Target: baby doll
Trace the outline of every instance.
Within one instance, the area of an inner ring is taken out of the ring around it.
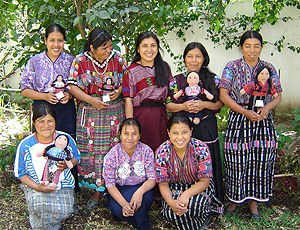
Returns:
[[[63,79],[62,75],[58,75],[55,80],[54,80],[50,86],[53,87],[54,87],[54,92],[58,100],[59,100],[64,97],[64,93],[66,85],[66,83]]]
[[[65,161],[66,164],[69,169],[73,168],[73,164],[70,160],[70,153],[67,147],[69,140],[68,136],[64,135],[65,134],[61,134],[56,137],[54,144],[51,145],[45,148],[45,149],[42,156],[46,157],[47,161],[43,172],[42,179],[45,183],[45,186],[54,187],[52,188],[57,188],[61,171],[57,168],[57,164],[61,161]],[[41,154],[39,155],[37,156],[41,156]]]
[[[193,100],[200,100],[199,96],[202,94],[205,94],[206,98],[210,100],[213,100],[214,96],[205,89],[202,86],[202,82],[200,81],[200,77],[198,73],[194,71],[188,73],[187,78],[187,84],[180,90],[175,94],[172,96],[176,99],[177,99],[181,96],[186,96],[186,101]],[[200,123],[202,117],[201,112],[197,112],[199,113],[187,113],[187,114],[191,120],[196,125]]]
[[[271,69],[266,66],[262,66],[257,69],[257,73],[255,77],[254,81],[248,83],[240,90],[240,94],[243,95],[246,93],[252,94],[251,95],[248,108],[251,109],[253,108],[253,102],[255,96],[255,107],[264,107],[264,103],[265,97],[267,94],[271,94],[274,98],[275,97],[279,96],[276,90],[272,84],[270,77],[271,75]]]

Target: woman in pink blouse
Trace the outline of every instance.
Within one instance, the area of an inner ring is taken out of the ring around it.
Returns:
[[[128,118],[123,121],[120,126],[120,135],[121,143],[113,147],[106,155],[104,159],[103,171],[103,175],[108,193],[108,208],[110,209],[116,220],[125,219],[132,224],[134,228],[141,230],[149,230],[149,220],[147,212],[150,208],[154,199],[153,193],[153,189],[156,183],[155,179],[154,154],[150,147],[144,144],[139,141],[141,133],[141,127],[138,121],[133,118]]]
[[[222,203],[214,196],[214,186],[212,180],[212,165],[209,150],[206,144],[197,139],[191,138],[193,125],[186,114],[176,114],[170,118],[167,124],[167,128],[169,139],[160,146],[156,152],[156,174],[159,187],[163,199],[162,203],[163,207],[162,214],[179,229],[203,229],[209,220],[210,212],[222,213]]]

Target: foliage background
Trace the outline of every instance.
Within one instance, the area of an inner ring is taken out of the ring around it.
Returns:
[[[66,47],[71,54],[75,55],[82,51],[84,42],[90,30],[98,26],[105,28],[114,35],[114,48],[125,47],[125,54],[131,57],[135,39],[140,32],[150,30],[158,34],[165,48],[172,58],[180,64],[181,56],[173,53],[165,37],[171,31],[176,33],[178,39],[186,40],[186,34],[192,33],[191,24],[197,22],[198,28],[206,28],[208,39],[217,44],[225,44],[225,49],[229,49],[236,45],[241,32],[247,29],[253,29],[260,30],[264,24],[276,25],[280,21],[286,22],[293,19],[289,17],[281,17],[281,13],[284,9],[292,7],[300,10],[300,4],[298,0],[252,0],[252,6],[255,12],[251,15],[237,13],[232,17],[227,16],[226,9],[235,0],[183,0],[179,1],[169,0],[148,0],[142,1],[130,0],[126,1],[120,0],[62,0],[58,1],[42,0],[2,0],[0,4],[0,39],[1,43],[0,54],[0,85],[6,79],[11,77],[14,72],[23,66],[32,55],[45,49],[44,41],[44,29],[53,22],[61,24],[66,30],[67,34]],[[279,52],[285,47],[295,52],[300,53],[299,44],[290,44],[286,42],[284,36],[272,43]],[[5,67],[7,63],[13,61],[13,68],[9,70]],[[6,45],[13,41],[14,45]]]

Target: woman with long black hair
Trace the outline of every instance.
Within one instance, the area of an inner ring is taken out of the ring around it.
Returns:
[[[166,108],[173,113],[186,111],[184,112],[196,113],[201,112],[202,116],[200,123],[196,125],[194,123],[192,136],[202,141],[208,145],[211,155],[213,170],[213,180],[215,184],[217,197],[220,201],[224,202],[223,182],[221,161],[218,135],[217,120],[215,114],[219,112],[223,105],[223,104],[219,99],[219,92],[218,87],[220,78],[209,70],[208,67],[210,60],[208,53],[203,45],[197,42],[192,42],[187,45],[184,51],[183,56],[184,61],[188,71],[175,76],[170,82]],[[214,97],[213,101],[208,100],[204,94],[200,96],[200,100],[192,100],[186,101],[181,96],[177,101],[174,97],[174,94],[178,92],[183,86],[187,84],[187,74],[193,71],[198,72],[204,89],[211,93]]]

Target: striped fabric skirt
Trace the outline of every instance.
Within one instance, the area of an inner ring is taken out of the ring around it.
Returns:
[[[225,178],[225,186],[226,194],[229,200],[236,203],[241,203],[248,199],[255,200],[261,202],[266,202],[272,194],[273,180],[274,170],[276,157],[277,141],[276,134],[271,114],[269,113],[265,120],[257,122],[251,122],[243,115],[230,110],[224,142],[224,156]]]
[[[222,202],[224,202],[223,176],[222,171],[222,159],[220,153],[220,149],[218,133],[217,120],[215,115],[211,112],[209,112],[209,116],[208,116],[204,114],[204,119],[197,125],[193,125],[193,131],[192,136],[204,142],[209,148],[211,156],[213,172],[213,179],[215,187],[216,193],[216,197]]]
[[[119,124],[125,119],[124,104],[123,99],[119,99],[108,103],[110,103],[109,107],[100,111],[82,101],[79,105],[77,116],[76,134],[77,140],[77,146],[80,151],[81,158],[78,169],[79,175],[79,180],[81,185],[103,192],[105,188],[105,184],[102,175],[104,157],[110,149],[112,147],[119,142],[119,134],[118,136]]]
[[[28,210],[29,212],[29,216],[30,224],[33,229],[46,230],[57,230],[61,228],[61,223],[72,214],[73,210],[74,200],[74,188],[65,188],[51,192],[47,193],[38,191],[21,184],[20,187],[24,192]]]
[[[162,200],[162,204],[163,208],[162,213],[163,216],[170,221],[179,229],[185,230],[196,229],[194,230],[200,229],[205,222],[208,218],[211,212],[215,212],[221,214],[223,211],[223,205],[215,196],[214,185],[211,179],[209,186],[205,191],[190,198],[188,206],[188,212],[180,216],[176,215],[165,201],[166,200]],[[171,190],[173,199],[177,200],[183,192],[191,187],[195,183],[173,183],[169,185]]]

